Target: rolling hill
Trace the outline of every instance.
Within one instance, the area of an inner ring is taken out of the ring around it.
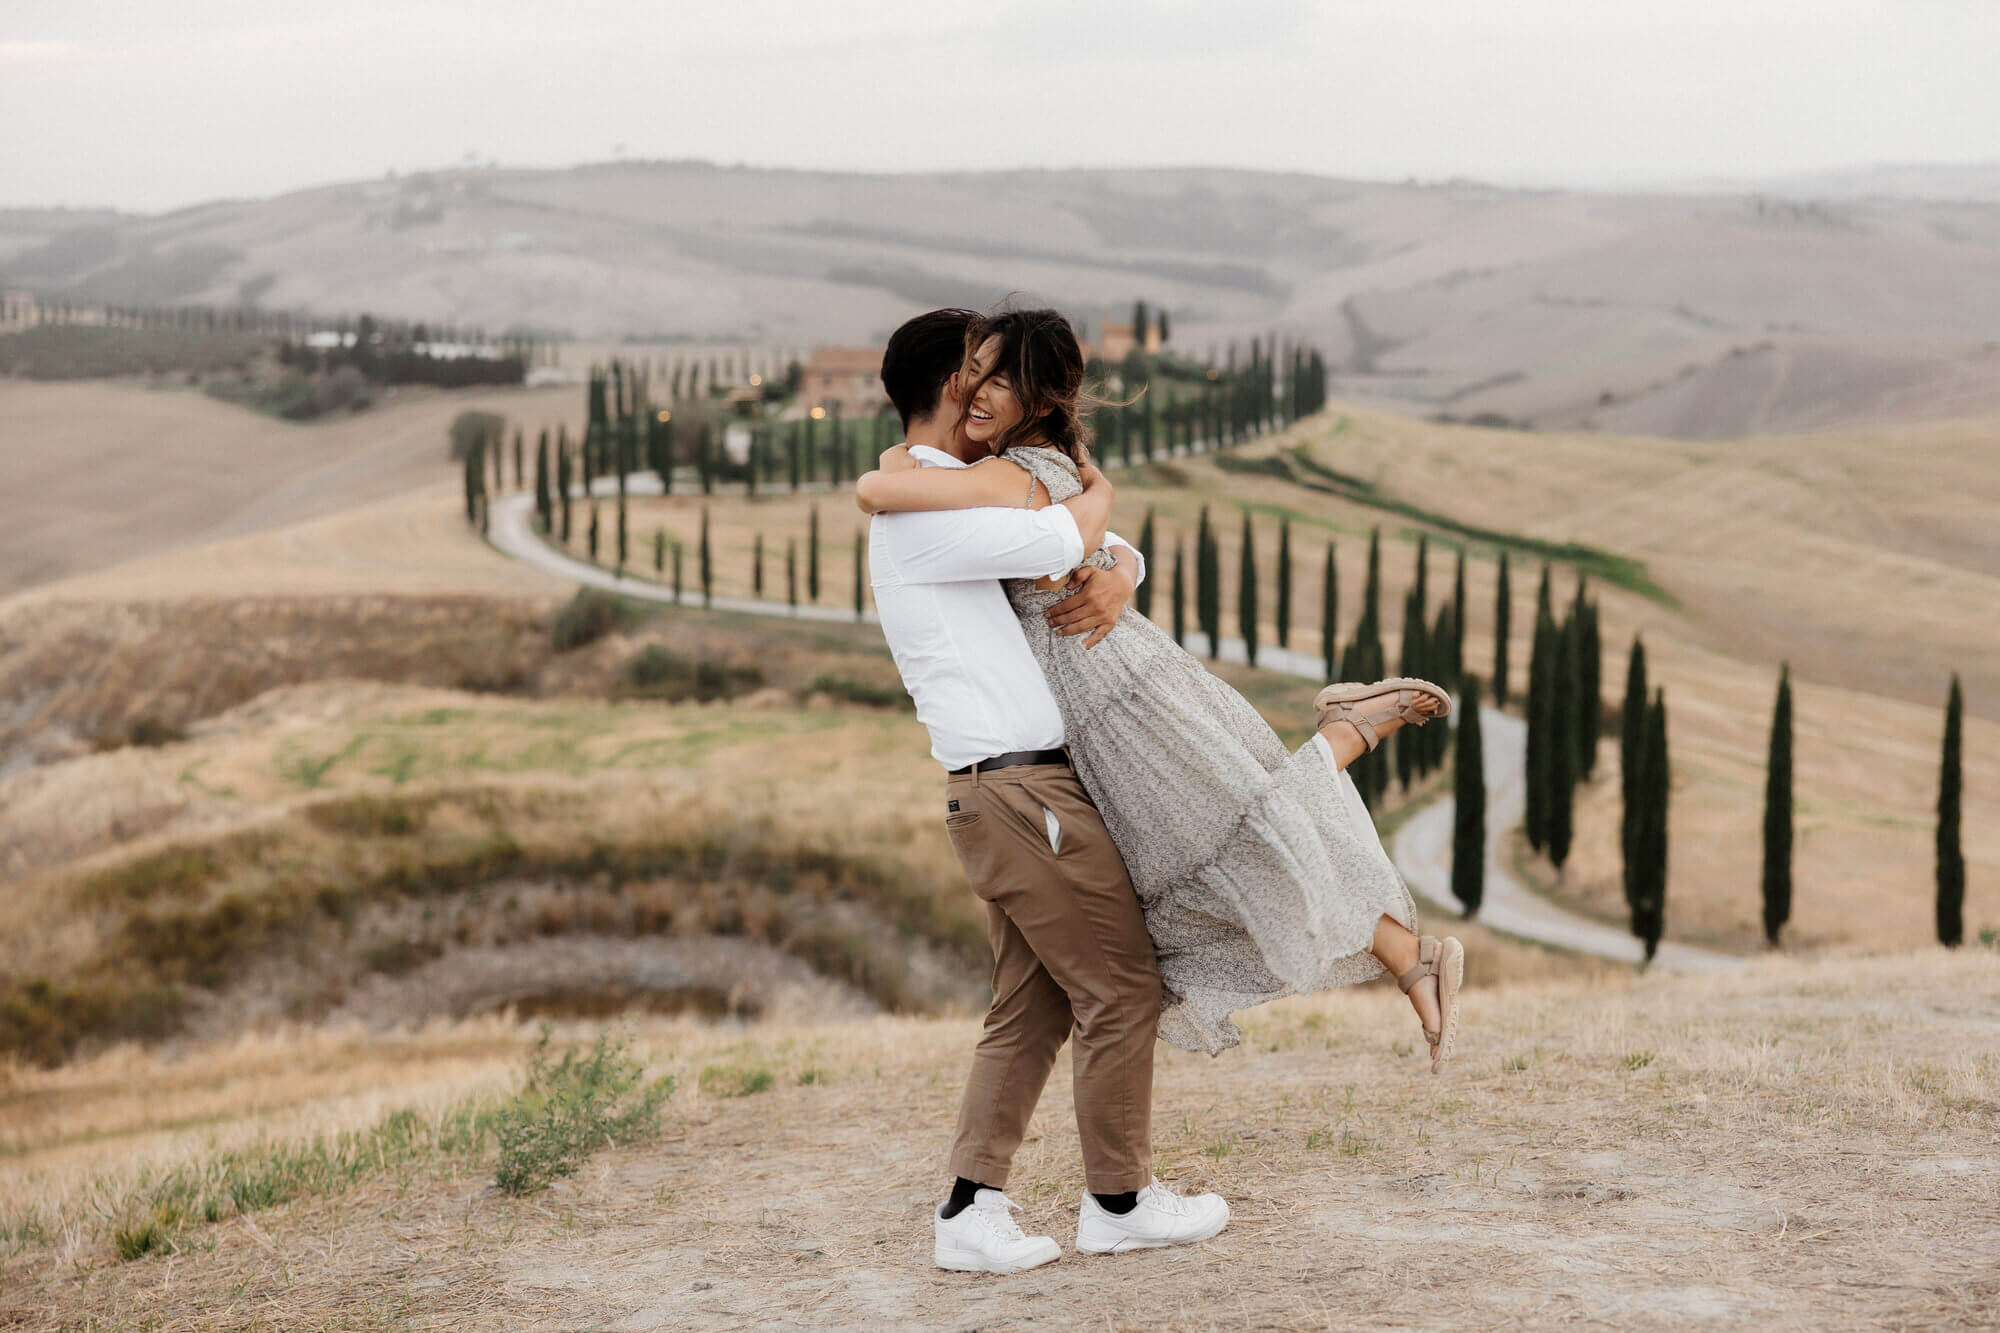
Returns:
[[[1506,190],[1471,182],[1387,184],[1212,168],[873,175],[726,167],[700,162],[615,162],[557,170],[478,168],[330,185],[266,199],[221,201],[154,217],[42,210],[0,213],[0,281],[81,301],[255,303],[561,331],[586,339],[691,337],[789,343],[877,340],[913,310],[951,303],[984,306],[1015,292],[1062,305],[1094,326],[1142,297],[1172,313],[1178,344],[1193,349],[1272,330],[1311,338],[1334,354],[1343,396],[1427,414],[1707,439],[2000,409],[2000,210],[1983,172],[1872,171],[1715,192],[1626,194]]]

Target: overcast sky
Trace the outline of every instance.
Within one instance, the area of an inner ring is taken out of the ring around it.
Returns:
[[[478,159],[557,166],[618,155],[837,168],[902,169],[1201,163],[1382,178],[1471,176],[1509,183],[1598,184],[1767,175],[1886,162],[1964,162],[2000,159],[2000,2],[1988,0],[1029,0],[972,4],[927,0],[616,3],[612,0],[0,0],[0,204],[104,204],[144,211]]]

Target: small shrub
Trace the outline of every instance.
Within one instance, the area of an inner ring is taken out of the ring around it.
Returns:
[[[807,694],[818,693],[849,702],[877,708],[914,708],[914,704],[907,692],[900,687],[886,687],[828,673],[817,676],[806,690]]]
[[[761,670],[754,667],[732,667],[709,661],[683,658],[655,644],[650,644],[626,662],[623,671],[626,683],[637,691],[672,702],[694,699],[700,701],[733,698],[761,687],[765,679]]]
[[[397,938],[364,950],[361,955],[361,962],[368,971],[390,976],[401,976],[440,956],[443,948],[434,942]]]
[[[709,1065],[700,1072],[698,1085],[703,1094],[721,1098],[732,1098],[748,1096],[770,1089],[775,1080],[770,1070],[760,1065]]]
[[[620,600],[601,590],[582,586],[558,614],[551,629],[552,644],[556,651],[565,652],[587,645],[607,635],[626,619],[629,613]]]
[[[1627,1052],[1622,1058],[1623,1067],[1628,1070],[1635,1070],[1643,1068],[1651,1064],[1657,1058],[1653,1052],[1644,1050]]]
[[[642,1085],[643,1066],[626,1054],[624,1043],[601,1033],[587,1055],[568,1048],[555,1060],[549,1053],[550,1032],[546,1029],[530,1059],[530,1073],[524,1089],[495,1113],[492,1124],[501,1151],[495,1181],[506,1194],[527,1194],[576,1171],[596,1147],[626,1143],[656,1132],[662,1106],[675,1085],[669,1076]]]
[[[422,825],[426,812],[425,804],[364,794],[319,803],[307,809],[307,816],[313,823],[330,832],[361,836],[406,836],[417,832]]]

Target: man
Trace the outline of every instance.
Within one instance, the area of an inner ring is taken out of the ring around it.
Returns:
[[[954,1186],[934,1217],[936,1263],[958,1271],[1021,1272],[1060,1257],[1054,1239],[1023,1235],[1001,1190],[1057,1053],[1072,1031],[1076,1113],[1086,1178],[1076,1242],[1082,1252],[1107,1253],[1203,1240],[1227,1224],[1228,1206],[1213,1194],[1182,1198],[1150,1175],[1150,1103],[1160,989],[1153,948],[1127,874],[1104,825],[1069,765],[1061,716],[998,580],[1066,574],[1101,543],[1115,547],[1116,569],[1078,571],[1078,592],[1048,612],[1062,634],[1100,634],[1114,624],[1145,572],[1137,553],[1106,529],[1113,492],[1101,475],[1089,468],[1083,495],[1039,510],[1001,508],[876,515],[870,526],[871,580],[881,625],[939,762],[948,770],[945,827],[975,892],[986,901],[995,959],[994,998],[973,1058],[950,1157]],[[884,386],[902,418],[911,455],[923,466],[968,467],[979,449],[960,438],[949,382],[959,367],[972,312],[940,309],[907,322],[890,340],[882,367]]]

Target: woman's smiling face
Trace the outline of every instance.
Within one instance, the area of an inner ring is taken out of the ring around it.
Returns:
[[[977,444],[989,444],[1022,420],[1025,410],[1005,374],[986,377],[1000,350],[1001,338],[994,336],[985,340],[974,354],[972,361],[973,383],[986,376],[967,405],[962,429],[967,439]],[[962,371],[955,389],[964,381]]]

